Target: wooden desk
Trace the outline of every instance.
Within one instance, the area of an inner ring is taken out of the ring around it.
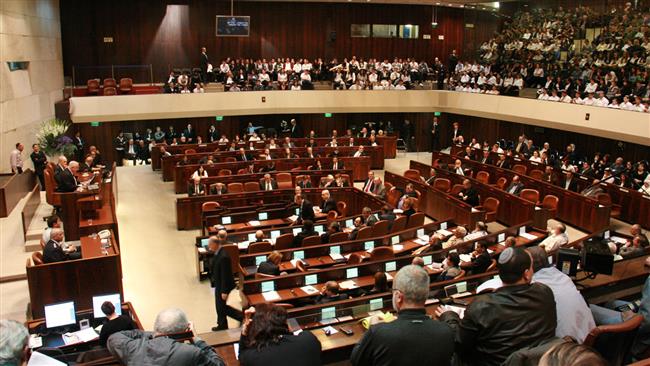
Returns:
[[[31,169],[25,169],[22,174],[0,174],[0,218],[7,217],[22,198],[26,196],[33,189],[36,184],[36,176]]]
[[[120,293],[123,297],[121,261],[120,252],[114,236],[110,238],[111,246],[105,250],[106,255],[102,251],[100,239],[85,236],[80,238],[82,255],[81,259],[38,265],[32,265],[29,260],[26,268],[30,298],[32,317],[37,318],[44,317],[43,305],[60,302],[74,300],[77,307],[83,309],[92,308],[92,296],[99,294]]]
[[[254,166],[255,172],[257,172],[262,168],[267,166],[269,161],[261,160],[249,162],[237,162],[217,163],[210,166],[204,166],[209,176],[217,176],[219,171],[223,169],[229,169],[236,176],[238,169],[247,169],[250,165]],[[369,157],[352,158],[348,157],[343,157],[338,160],[344,163],[345,168],[352,170],[351,180],[356,181],[367,179],[367,175],[370,169],[370,161]],[[187,190],[187,186],[193,173],[201,166],[199,164],[192,165],[178,166],[174,167],[174,186],[175,192],[183,192]],[[293,169],[302,170],[306,170],[308,166],[312,165],[316,159],[311,159],[299,158],[297,159],[276,159],[271,161],[275,163],[276,170],[273,174],[280,172],[288,172]],[[324,168],[330,167],[332,158],[321,158],[320,160]]]

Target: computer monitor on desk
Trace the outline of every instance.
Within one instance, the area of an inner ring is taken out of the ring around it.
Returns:
[[[74,302],[70,300],[69,302],[65,302],[47,305],[46,304],[44,308],[46,327],[49,329],[63,327],[75,324],[76,322],[76,316]]]
[[[116,294],[111,294],[95,296],[92,298],[93,306],[93,317],[97,319],[98,318],[102,318],[106,316],[101,309],[103,303],[107,301],[113,304],[115,309],[115,313],[118,315],[122,315],[121,302],[121,297],[119,293],[114,293]]]

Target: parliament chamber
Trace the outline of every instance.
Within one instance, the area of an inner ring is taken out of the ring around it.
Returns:
[[[0,364],[15,365],[579,365],[650,365],[650,3],[645,0],[512,0],[496,2],[477,0],[301,0],[163,1],[5,0],[0,1],[0,58],[2,62],[0,212]]]

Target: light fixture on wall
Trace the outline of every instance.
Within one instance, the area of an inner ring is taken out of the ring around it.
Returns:
[[[437,13],[437,7],[435,6],[433,6],[432,11],[432,19],[431,23],[432,29],[433,29],[437,28],[438,24],[437,19],[438,18]],[[438,4],[440,3],[435,3]]]

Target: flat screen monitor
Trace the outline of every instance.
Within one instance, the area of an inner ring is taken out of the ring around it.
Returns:
[[[303,250],[298,250],[300,251],[296,251],[293,253],[293,257],[294,259],[303,260],[305,256],[305,254]]]
[[[216,15],[216,36],[221,37],[245,37],[249,36],[250,32],[250,16],[238,16]]]
[[[209,238],[204,238],[202,239],[201,240],[201,245],[203,248],[207,248],[209,243]]]
[[[432,256],[424,256],[423,259],[425,265],[431,265],[432,263]]]
[[[302,228],[294,228],[293,230],[293,234],[294,236],[301,232],[302,230]]]
[[[300,212],[299,208],[295,208],[294,213],[297,217],[298,216]]]
[[[423,229],[418,229],[417,232],[417,236],[420,237],[424,236],[425,234],[425,230]]]
[[[256,266],[258,266],[263,262],[266,260],[266,256],[262,256],[264,255],[260,256],[256,256],[255,258],[255,262]]]
[[[400,237],[398,236],[393,236],[391,239],[391,244],[394,245],[399,244],[400,240]]]
[[[305,285],[313,285],[318,283],[317,275],[315,274],[311,275],[306,275],[305,278]]]
[[[274,291],[274,282],[272,281],[266,281],[261,283],[261,292],[267,292]]]
[[[324,229],[323,225],[319,225],[315,227],[315,231],[320,235],[324,234]]]
[[[45,305],[44,309],[46,325],[46,328],[53,328],[71,325],[76,323],[76,318],[74,302],[70,301],[68,302],[59,303],[55,304]]]
[[[255,233],[249,233],[248,236],[248,241],[252,243],[256,241],[256,237]]]
[[[258,220],[262,221],[267,220],[268,220],[268,214],[267,212],[263,212],[258,214]]]
[[[446,230],[448,226],[447,223],[448,222],[442,222],[440,225],[440,229],[442,230]]]
[[[367,251],[372,251],[374,248],[374,241],[366,241],[364,244],[364,250]]]
[[[379,310],[383,308],[383,299],[381,298],[376,298],[378,299],[373,299],[369,301],[369,305],[370,311],[372,311]]]
[[[119,315],[123,314],[122,313],[121,304],[121,297],[119,293],[114,294],[110,294],[97,296],[92,297],[93,307],[93,314],[94,318],[101,318],[106,316],[101,309],[102,304],[107,301],[113,304],[115,308],[115,313]]]
[[[353,225],[353,221],[352,219],[348,219],[347,221],[346,219],[345,226],[346,227],[353,227],[354,223]]]
[[[330,247],[330,255],[340,255],[340,246],[332,246],[334,247]]]
[[[502,233],[498,235],[497,242],[500,243],[504,242],[506,237],[505,238],[505,233]]]
[[[274,230],[272,231],[271,231],[270,235],[271,239],[275,240],[276,239],[281,235],[281,234],[280,230]]]
[[[322,309],[322,320],[326,320],[335,318],[336,316],[336,307],[328,307]]]
[[[395,271],[396,269],[396,262],[394,261],[390,261],[392,262],[387,262],[385,265],[385,271],[388,272]]]
[[[346,270],[346,278],[349,279],[358,277],[358,268],[350,268]]]
[[[224,216],[226,217],[222,217],[222,223],[223,225],[227,225],[232,223],[231,217],[229,216]]]

